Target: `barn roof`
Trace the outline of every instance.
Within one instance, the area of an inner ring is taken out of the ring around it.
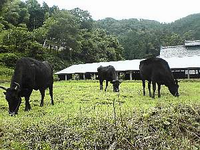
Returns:
[[[171,57],[189,57],[193,56],[198,55],[200,56],[200,40],[196,40],[194,41],[185,41],[185,44],[183,45],[171,46],[161,47],[160,53],[160,57],[170,58]]]
[[[71,66],[56,73],[57,74],[69,74],[80,73],[84,73],[88,72],[95,73],[97,72],[97,68],[102,65],[102,66],[106,66],[110,65],[114,66],[117,71],[124,71],[135,70],[139,70],[139,62],[142,60],[137,59],[136,60],[132,60],[118,61],[105,62],[93,63],[82,64],[74,65]]]
[[[200,46],[200,40],[196,40],[194,41],[185,41],[185,46]]]
[[[193,56],[191,57],[178,57],[166,58],[162,58],[165,59],[167,61],[171,69],[179,69],[183,68],[181,69],[194,68],[200,68],[200,56]]]
[[[187,47],[183,45],[179,45],[177,46],[173,46],[161,47],[160,53],[160,57],[170,58],[173,57],[187,57],[196,56],[194,55],[200,56],[200,46],[196,47],[193,46]]]
[[[138,71],[139,69],[139,64],[142,59],[137,59],[133,60],[117,61],[106,62],[92,63],[73,65],[71,66],[58,72],[55,73],[58,74],[68,74],[83,73],[87,73],[85,72],[92,73],[96,73],[97,71],[97,69],[100,65],[105,66],[111,65],[115,67],[116,71]],[[191,57],[177,57],[165,58],[161,57],[164,59],[168,62],[171,69],[180,69],[180,68],[184,69],[191,68],[200,68],[200,56],[193,56]]]

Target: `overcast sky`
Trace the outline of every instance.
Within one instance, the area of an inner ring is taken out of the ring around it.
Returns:
[[[168,23],[184,17],[188,15],[196,13],[200,13],[200,0],[39,0],[37,1],[42,4],[43,2],[44,1],[50,6],[56,5],[57,6],[61,9],[65,9],[69,10],[78,7],[83,10],[87,10],[90,14],[94,20],[103,19],[107,17],[111,17],[117,19],[127,19],[131,18],[146,19],[155,20],[160,22],[164,22]]]

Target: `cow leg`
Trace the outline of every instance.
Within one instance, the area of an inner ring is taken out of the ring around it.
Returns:
[[[31,108],[29,101],[29,97],[25,97],[25,111],[29,111]]]
[[[161,96],[160,92],[161,86],[162,85],[158,84],[158,95],[159,99]]]
[[[148,81],[148,84],[149,96],[152,97],[151,92],[151,81]]]
[[[145,96],[145,80],[142,80],[143,90],[143,96]]]
[[[108,80],[106,80],[106,84],[105,91],[107,90],[108,82]]]
[[[51,99],[51,104],[54,105],[53,96],[53,86],[52,84],[49,88],[49,91]]]
[[[41,94],[41,101],[40,106],[42,107],[44,102],[45,90],[46,89],[39,89]]]
[[[153,88],[153,94],[152,98],[155,98],[156,84],[155,82],[152,82]]]
[[[29,101],[31,93],[32,93],[32,90],[28,90],[26,95],[25,96],[25,111],[29,111],[31,108]]]
[[[100,84],[100,90],[103,90],[103,80],[99,80]]]

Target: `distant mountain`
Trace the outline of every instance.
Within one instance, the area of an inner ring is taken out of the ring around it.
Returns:
[[[112,18],[104,18],[106,19],[98,20],[96,23],[96,24],[98,28],[102,28],[106,30],[111,34],[117,35],[117,36],[125,34],[131,30],[157,30],[162,28],[162,24],[156,21],[143,19],[128,19],[116,20]]]
[[[178,34],[183,37],[189,40],[196,39],[200,39],[200,13],[196,14],[193,14],[183,18],[177,20],[171,23],[166,24],[165,22],[164,24],[157,21],[152,20],[140,19],[128,19],[116,20],[112,18],[107,18],[100,20],[99,19],[96,23],[97,27],[102,28],[106,30],[111,34],[114,34],[118,36],[125,34],[131,30],[156,30],[158,31],[163,30],[168,30],[169,32],[173,32]]]
[[[200,13],[196,14],[193,14],[188,16],[175,21],[175,22],[168,24],[168,29],[183,36],[189,40],[196,39],[200,39]]]
[[[101,20],[96,21],[96,27],[101,28],[105,30],[109,33],[115,35],[124,49],[124,59],[130,59],[141,58],[158,55],[160,50],[160,46],[167,46],[180,45],[184,44],[184,40],[200,40],[200,14],[193,14],[175,21],[171,23],[161,23],[157,21],[141,19],[130,19],[116,20],[112,18],[108,18]]]

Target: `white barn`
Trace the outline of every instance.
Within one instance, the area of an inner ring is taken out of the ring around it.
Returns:
[[[91,63],[83,64],[73,65],[56,73],[59,77],[59,78],[66,79],[64,80],[71,78],[70,75],[74,74],[78,74],[82,76],[83,79],[87,78],[86,76],[89,74],[90,77],[93,73],[94,77],[97,73],[97,68],[102,65],[102,66],[106,66],[111,65],[115,67],[116,71],[120,73],[121,72],[128,72],[129,74],[129,78],[132,80],[133,75],[132,74],[137,72],[139,75],[139,63],[141,60],[139,59],[137,59],[135,60],[116,61],[107,62]]]
[[[175,46],[161,47],[160,54],[159,58],[160,57],[164,59],[168,62],[171,69],[176,79],[177,78],[199,78],[200,76],[200,41],[198,40],[196,41],[186,41],[184,45]],[[125,75],[125,78],[131,80],[136,79],[140,79],[139,70],[139,64],[142,59],[137,59],[133,60],[116,61],[106,62],[92,63],[73,65],[56,73],[62,81],[63,80],[67,80],[72,78],[72,74],[76,74],[80,76],[80,79],[91,79],[92,74],[95,78],[97,74],[97,69],[100,65],[105,66],[111,65],[115,67],[116,70],[119,74],[122,73]]]

